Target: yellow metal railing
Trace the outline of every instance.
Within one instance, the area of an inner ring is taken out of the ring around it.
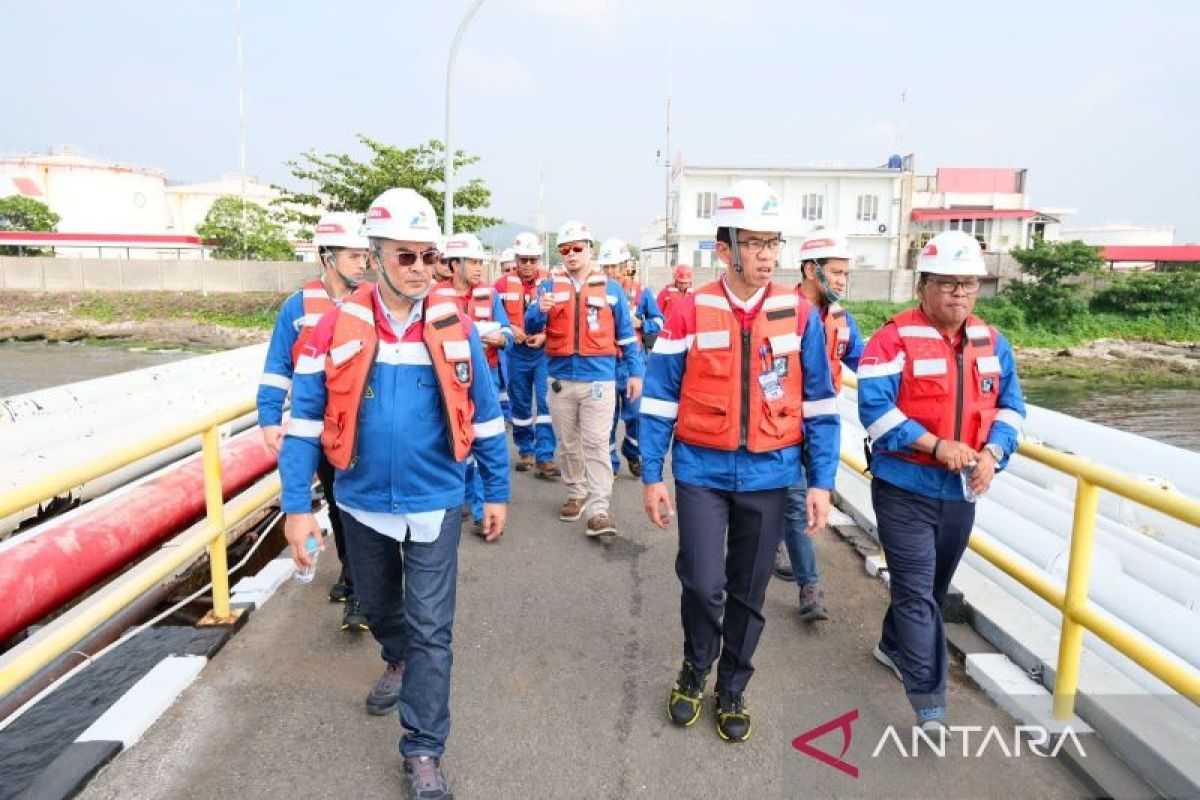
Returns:
[[[1077,479],[1066,584],[1062,587],[997,544],[972,533],[968,547],[1061,612],[1062,622],[1053,699],[1053,713],[1057,719],[1069,719],[1074,712],[1085,629],[1092,633],[1194,703],[1200,704],[1200,675],[1168,654],[1162,647],[1108,617],[1088,601],[1099,492],[1101,488],[1195,526],[1200,526],[1200,502],[1185,495],[1155,487],[1077,456],[1063,453],[1027,440],[1019,445],[1019,454]],[[863,474],[868,468],[861,455],[843,451],[840,461]],[[845,374],[842,382],[853,389],[858,383],[853,375]]]
[[[202,550],[208,549],[213,595],[213,610],[206,620],[216,624],[229,624],[239,616],[230,606],[226,545],[227,528],[241,522],[278,495],[281,487],[277,473],[226,507],[223,500],[218,428],[256,409],[254,400],[248,399],[202,417],[0,495],[0,518],[37,504],[195,436],[201,435],[207,518],[202,525],[159,550],[91,596],[90,601],[75,608],[0,659],[0,696],[7,694],[146,591],[195,558]]]

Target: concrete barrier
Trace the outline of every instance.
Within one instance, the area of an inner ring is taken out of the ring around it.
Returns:
[[[70,258],[0,256],[0,289],[36,291],[200,291],[223,292],[286,292],[298,287],[307,279],[317,274],[318,266],[310,262],[284,261],[146,259]]]

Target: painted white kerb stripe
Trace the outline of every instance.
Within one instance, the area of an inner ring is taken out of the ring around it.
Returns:
[[[184,689],[193,682],[209,660],[203,656],[171,656],[164,659],[153,668],[77,738],[76,741],[120,741],[126,749],[136,743],[144,733],[173,702]]]

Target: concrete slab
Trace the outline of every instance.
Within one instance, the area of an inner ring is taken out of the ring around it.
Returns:
[[[1061,734],[1068,728],[1076,734],[1088,734],[1093,732],[1092,728],[1076,715],[1066,720],[1057,720],[1052,713],[1052,695],[1040,684],[1035,682],[1003,654],[982,654],[969,654],[965,659],[966,672],[1006,711],[1024,724],[1038,726],[1053,734]]]

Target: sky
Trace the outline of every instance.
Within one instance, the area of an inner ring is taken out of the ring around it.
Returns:
[[[1192,0],[1144,0],[1140,2],[1012,1],[1007,3],[751,0],[485,0],[464,35],[453,87],[453,144],[481,159],[466,175],[482,177],[493,191],[491,213],[517,223],[535,222],[543,175],[547,222],[584,219],[597,234],[634,240],[663,208],[664,173],[655,155],[665,147],[666,99],[671,98],[671,153],[691,165],[879,166],[893,153],[915,153],[918,174],[931,174],[939,166],[1025,167],[1035,207],[1077,209],[1068,226],[1119,223],[1175,226],[1177,242],[1200,242],[1200,4]],[[240,168],[235,0],[0,0],[10,74],[0,98],[0,154],[30,153],[69,143],[102,158],[161,168],[175,181],[207,181]],[[471,0],[242,0],[248,172],[270,182],[288,182],[286,162],[307,149],[361,155],[356,132],[404,147],[444,135],[445,73],[451,40]]]

